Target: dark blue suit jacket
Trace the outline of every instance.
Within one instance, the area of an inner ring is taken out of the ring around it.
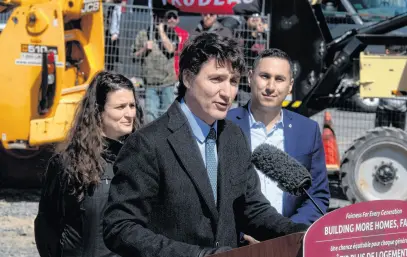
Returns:
[[[296,113],[283,109],[284,137],[284,142],[285,152],[305,166],[312,175],[312,186],[308,191],[318,205],[325,213],[328,208],[330,196],[325,159],[325,154],[321,138],[321,134],[318,123],[310,119]],[[287,193],[283,193],[283,215],[290,218],[295,222],[300,223],[311,224],[322,216],[312,202],[305,196],[297,197]],[[240,126],[250,143],[250,131],[248,105],[232,109],[228,113],[227,118]]]

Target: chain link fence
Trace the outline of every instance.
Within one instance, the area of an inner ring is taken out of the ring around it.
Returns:
[[[121,4],[103,3],[105,30],[105,70],[119,72],[131,79],[136,87],[146,114],[146,121],[149,122],[155,119],[165,112],[174,99],[176,92],[176,83],[178,79],[178,62],[182,47],[191,34],[195,32],[204,17],[198,14],[192,14],[166,18],[164,14],[167,10],[151,9],[145,6],[127,5],[124,8]],[[237,24],[232,27],[228,27],[241,44],[245,55],[247,71],[251,68],[255,57],[261,51],[269,47],[269,16],[258,16],[242,17],[230,15],[221,15],[210,17],[217,26],[227,26],[231,24]],[[238,96],[234,101],[237,106],[245,104],[251,96],[246,74],[244,74],[240,84]],[[0,14],[0,26],[5,26],[11,12]],[[171,49],[160,34],[159,29],[161,23],[166,37],[174,47]]]
[[[3,29],[4,29],[8,19],[11,14],[11,11],[6,11],[8,12],[0,13],[0,34]]]
[[[153,10],[143,6],[127,5],[121,14],[120,23],[116,24],[116,13],[121,11],[121,5],[104,4],[106,34],[105,47],[106,69],[122,73],[131,79],[138,89],[140,96],[144,103],[144,107],[147,122],[151,122],[165,112],[176,96],[176,88],[179,72],[178,68],[179,56],[183,46],[190,36],[194,34],[204,19],[214,27],[221,26],[231,19],[235,19],[237,26],[230,28],[232,33],[240,42],[245,54],[247,65],[247,70],[251,68],[254,59],[260,51],[268,48],[269,37],[268,28],[268,17],[257,16],[249,17],[240,17],[223,15],[217,17],[213,15],[206,17],[194,14],[178,16],[176,12],[167,12],[163,10]],[[250,89],[247,82],[247,78],[245,74],[239,88],[239,96],[236,100],[236,105],[245,104],[249,98]],[[118,34],[117,39],[113,34]]]
[[[331,114],[338,145],[341,157],[348,148],[353,145],[353,141],[364,135],[367,131],[376,127],[389,126],[397,127],[405,129],[407,102],[405,98],[384,99],[374,98],[368,98],[362,99],[357,92],[352,97],[341,102],[336,106],[325,110]],[[372,14],[351,14],[343,12],[333,12],[325,11],[324,15],[333,37],[341,36],[344,32],[348,30],[365,26],[364,24],[372,24],[372,22],[378,22],[392,17],[388,15]],[[315,115],[311,118],[317,121],[321,126],[321,132],[324,120],[324,111]],[[373,53],[386,54],[384,46],[374,47]],[[362,18],[363,24],[356,24],[355,19],[356,16]]]
[[[173,22],[177,19],[179,30],[168,29],[169,20],[164,17],[165,10],[152,10],[144,6],[127,5],[121,15],[120,22],[116,24],[117,12],[121,12],[123,7],[120,5],[104,3],[105,27],[105,51],[106,69],[122,73],[131,79],[136,87],[145,110],[147,118],[151,121],[161,115],[168,107],[175,97],[175,89],[178,73],[177,63],[183,45],[188,38],[202,20],[202,15],[192,14],[187,16],[167,17]],[[380,100],[378,98],[362,99],[357,95],[342,102],[337,106],[327,109],[331,113],[341,156],[348,147],[350,147],[355,139],[363,135],[368,130],[381,125],[397,125],[404,128],[405,116],[405,111],[395,112],[382,111],[382,107],[378,109]],[[238,26],[233,28],[233,34],[241,42],[249,71],[258,52],[268,48],[269,39],[268,16],[256,16],[254,17],[238,17]],[[363,26],[355,23],[354,15],[343,12],[334,12],[324,10],[324,15],[334,37],[341,35],[345,31]],[[240,84],[238,96],[235,100],[235,106],[244,105],[250,97],[250,90],[245,74]],[[177,46],[169,52],[158,32],[160,22],[164,24],[167,37]],[[368,17],[361,15],[364,20],[373,20],[380,21],[389,16],[375,14]],[[323,120],[323,112],[310,117],[320,123],[322,132]],[[236,19],[236,16],[218,16],[217,21],[224,24],[226,19]],[[5,24],[10,13],[0,14],[0,25]],[[393,124],[388,124],[389,120],[393,120]],[[118,32],[117,38],[112,36]],[[152,43],[147,43],[151,39]]]

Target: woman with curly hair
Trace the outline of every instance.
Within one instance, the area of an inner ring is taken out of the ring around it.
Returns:
[[[132,82],[122,75],[102,72],[95,76],[77,109],[73,123],[65,141],[58,146],[56,153],[50,160],[46,171],[44,184],[39,205],[39,210],[35,222],[35,238],[40,256],[76,256],[117,256],[107,249],[103,241],[103,226],[101,217],[107,200],[111,180],[113,176],[113,163],[126,137],[143,124],[143,113],[138,104],[136,93]]]

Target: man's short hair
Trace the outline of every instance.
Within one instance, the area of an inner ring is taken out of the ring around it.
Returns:
[[[257,66],[260,60],[266,58],[277,58],[285,60],[289,63],[290,68],[290,72],[291,78],[294,78],[294,70],[293,63],[291,59],[287,53],[279,49],[275,48],[271,48],[263,51],[255,58],[252,69],[254,70]]]
[[[179,75],[178,96],[183,97],[187,90],[183,81],[183,75],[185,72],[189,72],[194,75],[198,74],[203,64],[215,57],[219,65],[226,65],[230,63],[234,71],[241,73],[244,71],[245,64],[243,52],[236,39],[222,36],[212,32],[203,32],[192,38],[185,44],[180,56],[179,65]]]

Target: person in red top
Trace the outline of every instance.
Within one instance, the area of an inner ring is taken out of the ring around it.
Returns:
[[[164,17],[169,27],[172,27],[175,31],[177,35],[179,38],[179,42],[178,47],[175,53],[174,60],[174,67],[177,77],[179,74],[179,56],[182,50],[183,46],[188,39],[189,37],[189,33],[185,30],[178,26],[180,20],[179,17],[178,12],[175,10],[170,10],[165,13]]]

